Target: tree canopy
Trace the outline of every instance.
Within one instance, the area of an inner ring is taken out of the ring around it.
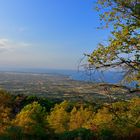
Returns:
[[[87,55],[88,57],[88,68],[91,69],[100,69],[117,68],[121,69],[125,71],[124,79],[129,82],[133,81],[137,81],[138,88],[140,85],[140,0],[125,0],[127,1],[121,0],[98,0],[96,9],[100,12],[100,18],[103,23],[105,23],[103,27],[109,27],[110,25],[113,26],[113,31],[110,33],[112,34],[108,41],[107,45],[106,45],[99,43],[99,44],[96,50],[94,50],[91,54]]]

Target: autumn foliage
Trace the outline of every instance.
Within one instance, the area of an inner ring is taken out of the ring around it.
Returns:
[[[14,105],[17,101],[17,96],[11,96],[7,93],[2,91],[0,93],[1,98],[4,101],[1,103],[0,122],[0,134],[1,138],[10,139],[10,138],[17,139],[59,139],[68,139],[85,138],[89,140],[94,139],[123,139],[131,137],[136,137],[140,138],[140,115],[139,117],[140,111],[140,98],[138,97],[132,99],[127,101],[123,101],[111,103],[103,103],[98,109],[96,104],[84,103],[79,103],[75,102],[64,101],[60,103],[54,103],[54,107],[52,107],[50,111],[46,111],[46,106],[41,105],[38,101],[42,102],[41,101],[41,98],[35,98],[35,102],[32,97],[32,102],[22,107],[19,112],[15,113],[13,110]],[[22,95],[24,101],[30,97],[26,97]],[[42,100],[44,103],[44,98]],[[48,100],[45,101],[48,102]]]

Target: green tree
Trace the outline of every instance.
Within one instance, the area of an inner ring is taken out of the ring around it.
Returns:
[[[134,81],[138,81],[138,86],[140,86],[140,0],[125,0],[127,1],[121,0],[98,0],[97,9],[100,13],[100,17],[103,22],[104,22],[106,27],[107,27],[111,24],[113,25],[114,29],[112,32],[112,36],[109,40],[108,46],[100,43],[97,49],[93,51],[90,55],[86,55],[88,56],[88,68],[91,69],[100,69],[117,68],[115,67],[121,68],[125,70],[124,80],[128,82]]]
[[[112,120],[113,116],[112,115],[109,111],[108,108],[104,107],[100,109],[98,109],[98,111],[93,119],[92,118],[91,124],[95,125],[96,126],[98,131],[102,130],[103,129],[109,128],[113,128],[113,124]]]
[[[87,107],[85,108],[81,105],[82,106],[78,109],[75,108],[77,107],[73,107],[73,108],[70,114],[70,118],[69,129],[72,130],[73,130],[81,128],[88,128],[88,130],[91,126],[91,124],[89,123],[92,118],[94,117],[94,113],[92,108],[91,107]]]
[[[68,106],[68,102],[66,101],[65,101],[60,104],[56,104],[55,106],[52,110],[50,114],[49,116],[48,114],[47,120],[51,128],[55,130],[56,133],[64,132],[64,131],[68,130],[69,114],[67,111]]]
[[[13,126],[16,126],[22,128],[23,132],[25,135],[29,135],[37,137],[42,137],[46,135],[48,131],[47,124],[45,120],[46,115],[45,108],[41,106],[41,105],[37,103],[39,102],[32,102],[34,103],[25,106],[12,122]]]
[[[121,134],[120,133],[118,130],[121,130],[121,133],[123,135],[130,135],[134,133],[139,131],[140,133],[140,115],[139,117],[140,109],[139,105],[140,103],[140,98],[136,97],[138,98],[134,98],[127,102],[119,102],[113,103],[110,109],[112,113],[113,117],[112,121],[113,121],[116,126],[117,129],[116,130],[117,135]]]

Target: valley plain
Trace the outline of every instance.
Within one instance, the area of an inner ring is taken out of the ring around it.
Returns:
[[[9,72],[0,72],[0,88],[8,91],[12,94],[16,95],[20,94],[29,95],[33,95],[41,97],[44,97],[53,100],[61,100],[59,101],[68,100],[75,101],[102,102],[115,101],[122,100],[126,100],[136,96],[140,96],[138,92],[133,93],[129,93],[128,88],[124,86],[110,84],[102,83],[93,83],[89,82],[77,81],[71,79],[67,76],[56,74],[45,74],[29,73]]]

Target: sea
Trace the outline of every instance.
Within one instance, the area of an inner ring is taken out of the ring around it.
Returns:
[[[72,80],[82,81],[84,82],[101,83],[118,84],[119,84],[131,87],[135,87],[137,83],[135,82],[127,83],[123,82],[124,72],[117,70],[108,70],[100,71],[78,70],[64,70],[56,69],[36,68],[0,68],[0,72],[12,72],[29,73],[47,74],[56,75],[60,75],[69,77]]]

